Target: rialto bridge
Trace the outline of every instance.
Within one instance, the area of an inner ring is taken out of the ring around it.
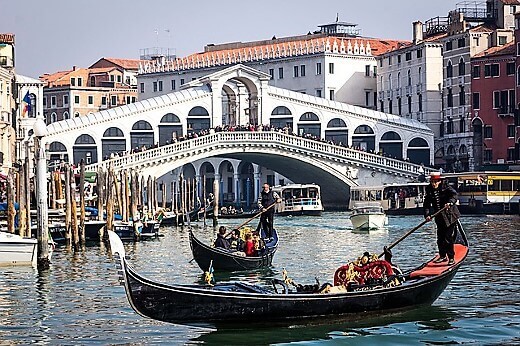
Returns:
[[[47,145],[51,162],[69,161],[76,164],[83,158],[89,165],[87,169],[96,170],[101,165],[111,164],[115,169],[135,169],[143,176],[154,176],[168,188],[169,182],[178,180],[180,174],[197,180],[199,192],[203,176],[209,192],[214,180],[220,182],[221,201],[231,204],[249,204],[258,196],[260,184],[265,181],[276,184],[288,180],[299,183],[318,183],[322,188],[322,198],[325,204],[339,206],[347,204],[349,186],[411,180],[417,176],[420,162],[428,166],[433,160],[433,132],[417,121],[270,86],[266,83],[271,76],[242,65],[237,65],[188,83],[179,91],[115,108],[50,124],[44,141]],[[238,131],[249,125],[255,126],[260,124],[271,125],[268,131]]]

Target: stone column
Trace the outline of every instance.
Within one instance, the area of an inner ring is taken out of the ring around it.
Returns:
[[[238,208],[240,205],[240,194],[241,190],[240,185],[240,176],[239,174],[235,172],[233,175],[233,181],[235,189],[235,206]]]

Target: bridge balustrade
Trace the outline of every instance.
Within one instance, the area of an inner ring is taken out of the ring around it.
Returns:
[[[412,163],[337,145],[287,134],[276,131],[258,131],[252,132],[238,131],[236,132],[219,132],[202,136],[153,149],[148,149],[139,153],[129,154],[123,157],[117,157],[98,163],[86,166],[86,170],[95,171],[100,167],[106,168],[109,164],[116,170],[127,168],[137,168],[160,164],[160,162],[178,158],[188,157],[194,153],[208,151],[212,149],[235,147],[248,147],[263,146],[278,147],[284,150],[290,150],[332,161],[344,162],[376,169],[382,169],[401,174],[418,175],[419,165]],[[429,169],[425,169],[425,174],[429,174]]]

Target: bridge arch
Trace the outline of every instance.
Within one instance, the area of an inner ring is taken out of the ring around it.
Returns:
[[[181,121],[179,117],[175,114],[170,112],[163,115],[158,126],[159,140],[159,145],[162,145],[172,143],[173,140],[177,138],[182,137],[183,131]]]
[[[320,118],[315,112],[307,111],[300,116],[298,123],[298,134],[301,135],[309,134],[318,138],[322,138],[321,133],[321,125]]]
[[[403,143],[401,137],[397,132],[393,131],[388,131],[382,135],[379,145],[379,151],[388,156],[399,159],[403,159]]]
[[[98,162],[97,146],[94,138],[90,135],[86,134],[82,134],[76,138],[73,148],[73,159],[75,164],[79,164],[82,158],[86,162],[84,163],[89,164]]]
[[[414,163],[421,164],[421,163],[429,165],[430,154],[430,150],[428,144],[426,140],[422,138],[416,137],[411,140],[408,145],[407,153],[407,157],[409,161]]]
[[[349,145],[348,136],[348,127],[344,119],[338,118],[333,118],[328,122],[327,127],[325,131],[325,139],[341,145]]]
[[[123,132],[120,128],[116,127],[110,127],[104,131],[102,141],[102,156],[104,160],[110,157],[112,153],[123,153],[127,151],[126,144],[126,140],[124,136]]]
[[[130,133],[130,142],[132,150],[138,150],[143,147],[149,148],[154,145],[154,132],[152,127],[148,121],[143,120],[139,120],[132,125],[132,129]]]
[[[359,125],[354,131],[352,138],[352,146],[361,150],[368,151],[375,151],[376,147],[375,146],[375,135],[374,131],[371,126],[367,125]]]

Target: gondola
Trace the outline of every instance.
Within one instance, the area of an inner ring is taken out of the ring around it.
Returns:
[[[184,214],[171,211],[167,212],[163,212],[162,214],[161,225],[168,226],[175,226],[182,225],[186,222],[185,221],[186,216]],[[198,215],[201,209],[201,205],[199,205],[188,213],[191,221],[195,221],[198,217]]]
[[[213,286],[195,285],[173,285],[156,282],[139,275],[127,262],[122,243],[114,233],[109,233],[112,253],[118,253],[120,261],[120,282],[125,288],[128,300],[133,309],[142,316],[166,322],[188,324],[210,323],[216,325],[230,322],[236,323],[249,323],[253,321],[280,321],[352,314],[369,311],[383,311],[408,308],[432,304],[446,288],[467,256],[469,247],[463,230],[459,223],[455,247],[455,264],[449,265],[432,263],[438,256],[405,273],[400,273],[395,277],[402,281],[399,285],[384,287],[363,287],[356,289],[331,293],[295,292],[288,290],[286,286],[281,290],[270,289],[241,282],[218,283]]]
[[[202,270],[207,271],[212,260],[213,270],[224,271],[233,271],[259,269],[269,267],[272,263],[273,258],[278,246],[278,236],[276,230],[273,229],[273,236],[270,241],[265,243],[265,249],[263,249],[259,256],[249,257],[241,256],[236,253],[225,249],[213,247],[203,243],[196,237],[191,229],[189,231],[190,245],[194,259]]]

